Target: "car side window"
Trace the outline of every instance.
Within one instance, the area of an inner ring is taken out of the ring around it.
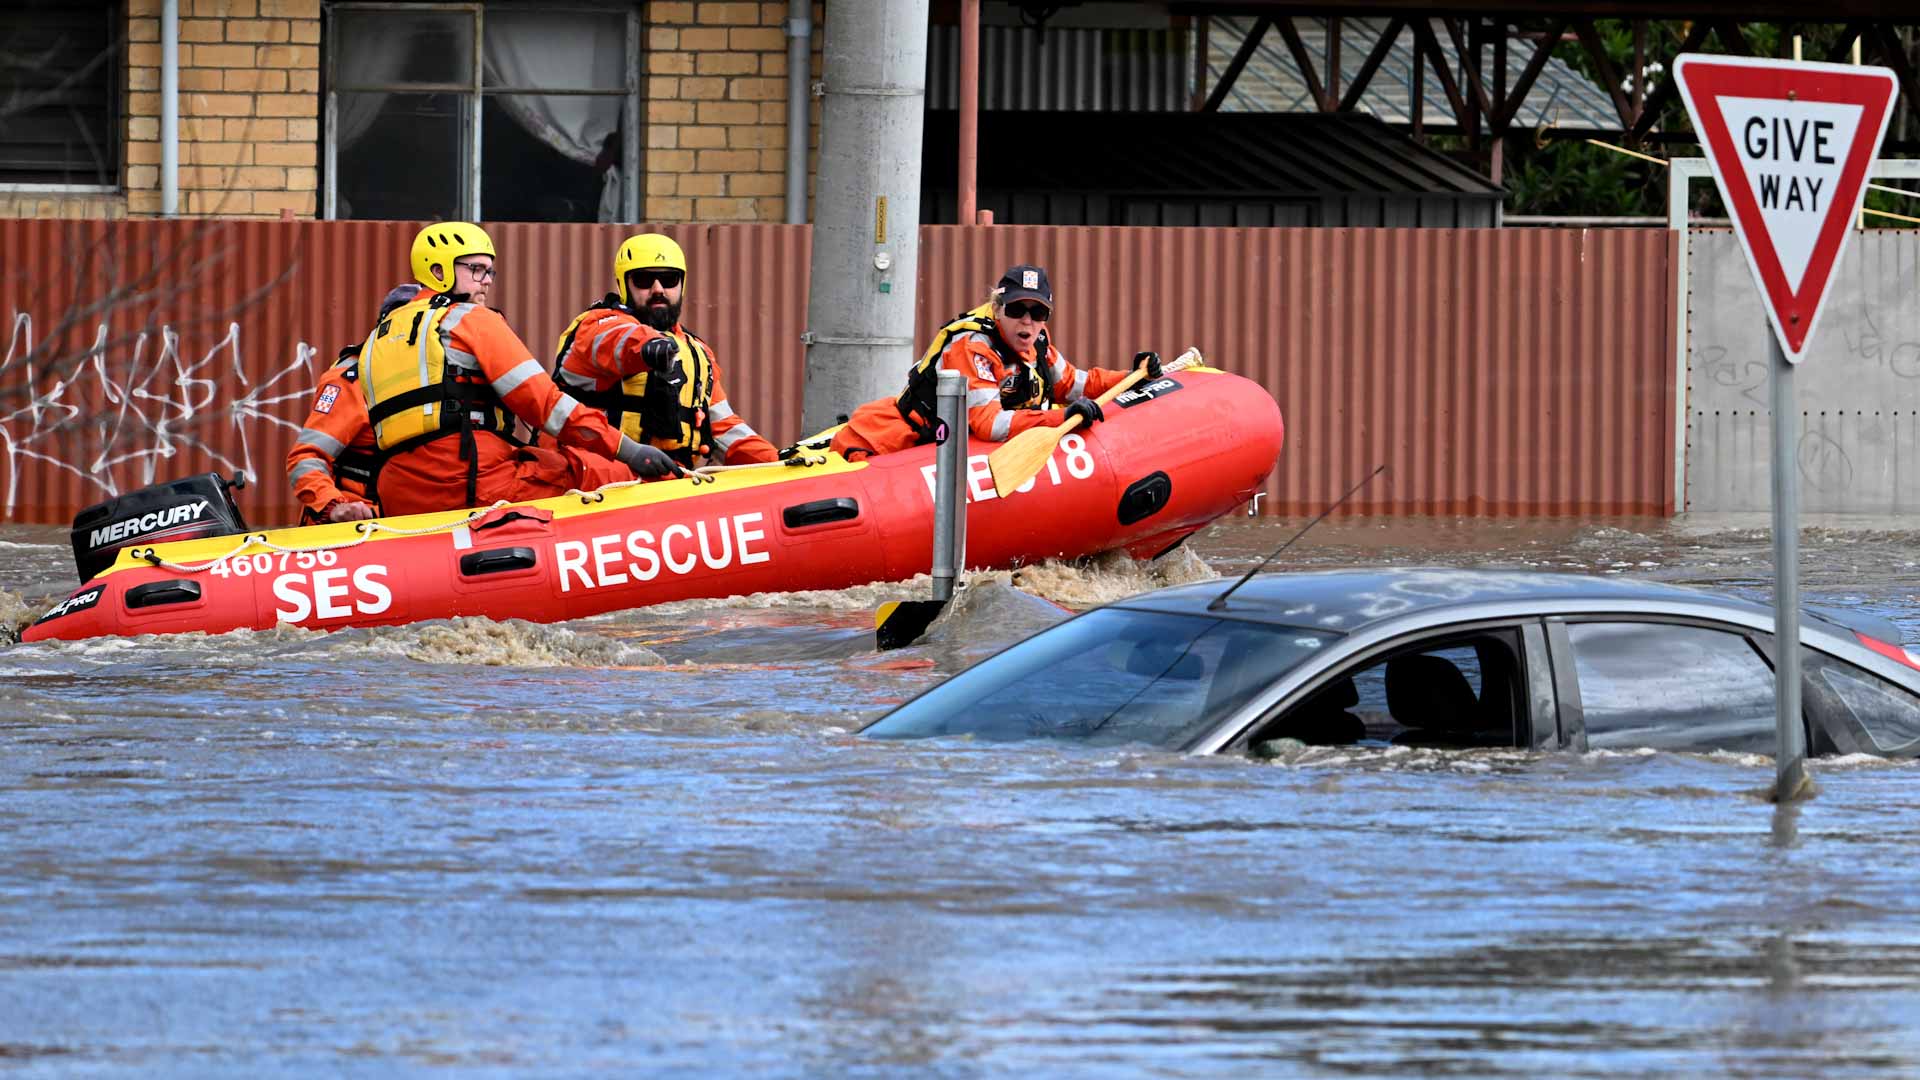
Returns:
[[[1283,713],[1257,726],[1246,739],[1249,748],[1271,740],[1289,737],[1311,745],[1339,745],[1363,741],[1450,748],[1516,746],[1515,720],[1525,715],[1517,635],[1507,629],[1459,635],[1406,648],[1372,659],[1322,687]]]
[[[1771,753],[1775,742],[1774,672],[1744,634],[1698,626],[1650,622],[1578,622],[1567,626],[1589,748],[1719,749]]]
[[[1911,757],[1920,754],[1920,701],[1911,692],[1858,666],[1807,648],[1802,648],[1803,692],[1807,709],[1836,752]]]

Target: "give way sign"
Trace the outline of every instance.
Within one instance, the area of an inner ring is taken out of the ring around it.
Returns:
[[[1886,129],[1897,84],[1894,73],[1884,68],[1686,53],[1676,60],[1675,71],[1681,94],[1768,310],[1777,337],[1787,358],[1798,363],[1810,337],[1833,273],[1864,198],[1868,173]]]

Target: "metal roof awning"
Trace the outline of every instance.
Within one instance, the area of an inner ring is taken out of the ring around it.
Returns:
[[[1392,125],[1413,125],[1415,97],[1420,101],[1420,120],[1427,129],[1456,127],[1446,88],[1430,64],[1416,63],[1417,36],[1411,27],[1403,27],[1369,79],[1356,108]],[[1610,93],[1559,59],[1546,59],[1510,122],[1530,130],[1545,127],[1594,132],[1620,132],[1622,125]],[[1320,108],[1297,63],[1278,33],[1265,34],[1220,101],[1221,112],[1310,112]],[[1343,84],[1351,85],[1362,76],[1371,54],[1389,24],[1387,19],[1339,19],[1338,50],[1328,48],[1327,19],[1296,18],[1298,39],[1321,73],[1328,70],[1330,56],[1336,59]],[[1260,18],[1254,15],[1215,15],[1208,16],[1207,54],[1208,84],[1218,83]],[[1505,86],[1520,86],[1529,58],[1525,49],[1507,50]],[[1482,85],[1495,86],[1493,50],[1482,57]],[[1416,72],[1421,90],[1416,96]]]
[[[1477,172],[1370,117],[1352,114],[982,112],[979,119],[978,187],[984,202],[1022,224],[1322,224],[1493,225],[1506,191]],[[928,112],[923,167],[923,209],[933,211],[927,220],[946,220],[957,166],[956,113]],[[1167,207],[1214,206],[1222,216],[1214,220],[1205,209],[1189,221]],[[1046,153],[1031,153],[1035,131],[1043,131]]]
[[[979,179],[983,187],[1067,188],[1211,195],[1279,197],[1336,194],[1444,194],[1499,200],[1505,190],[1479,173],[1369,117],[1349,114],[1105,113],[983,112],[980,117]],[[937,180],[953,174],[952,113],[930,113],[924,172]],[[1028,133],[1044,130],[1046,153],[1008,152],[999,148],[1032,146]]]

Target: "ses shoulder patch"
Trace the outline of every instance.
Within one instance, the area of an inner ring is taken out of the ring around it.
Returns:
[[[339,396],[339,387],[335,385],[328,385],[323,388],[315,403],[313,411],[324,414],[330,413]]]

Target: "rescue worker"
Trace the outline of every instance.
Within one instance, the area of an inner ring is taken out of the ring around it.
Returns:
[[[778,450],[749,426],[730,406],[712,346],[680,324],[687,271],[684,253],[675,240],[661,234],[637,234],[618,246],[613,263],[616,290],[575,317],[560,337],[556,349],[554,381],[580,401],[601,409],[624,435],[665,451],[679,464],[690,468],[713,460],[732,465],[778,461]]]
[[[498,312],[476,301],[496,274],[496,253],[489,236],[475,224],[452,222],[427,225],[412,242],[411,265],[423,291],[379,320],[360,353],[358,379],[374,434],[377,473],[372,493],[386,514],[407,514],[536,499],[638,477],[658,478],[679,472],[667,454],[621,435],[598,413],[560,390]],[[557,447],[524,447],[511,438],[514,418],[555,439]]]
[[[897,398],[884,398],[858,406],[829,445],[849,460],[899,451],[933,441],[937,422],[936,388],[939,369],[959,371],[968,378],[968,424],[972,439],[1001,442],[1033,427],[1058,426],[1077,414],[1090,424],[1105,419],[1096,398],[1128,375],[1127,371],[1077,368],[1067,362],[1046,331],[1054,309],[1053,293],[1044,268],[1019,264],[1006,271],[995,286],[988,302],[955,318],[937,332],[931,345],[909,374],[907,389]],[[1135,356],[1135,366],[1146,364],[1148,379],[1162,375],[1158,353],[1142,352]]]
[[[315,400],[287,458],[287,472],[297,499],[302,503],[301,524],[363,520],[376,516],[379,510],[367,495],[373,479],[375,440],[358,384],[360,344],[341,349],[336,363],[323,374],[317,386]],[[406,283],[391,290],[380,307],[378,318],[383,319],[400,305],[414,299],[422,286]],[[485,297],[476,293],[476,303]]]

